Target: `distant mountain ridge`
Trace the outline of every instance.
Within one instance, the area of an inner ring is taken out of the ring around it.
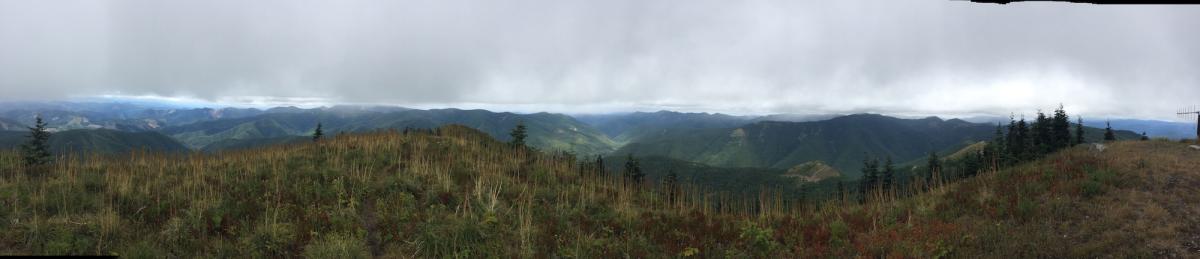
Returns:
[[[802,122],[786,122],[764,121],[733,128],[718,129],[680,130],[627,145],[614,154],[659,155],[718,166],[745,167],[763,167],[785,169],[810,161],[822,161],[848,175],[854,175],[865,156],[890,156],[897,160],[906,160],[916,158],[930,151],[938,151],[990,138],[994,130],[994,126],[983,124],[975,124],[959,120],[942,120],[935,117],[916,120],[901,119],[874,114],[855,114],[822,121]]]
[[[1172,139],[1193,139],[1197,137],[1196,126],[1195,122],[1187,123],[1153,120],[1122,119],[1104,120],[1090,120],[1084,119],[1084,125],[1092,127],[1103,128],[1108,121],[1114,129],[1127,130],[1138,133],[1144,132],[1150,137],[1164,137]]]
[[[245,149],[274,145],[303,143],[312,141],[311,137],[305,136],[285,136],[281,137],[260,138],[244,139],[224,139],[204,146],[200,151],[208,153],[213,153],[223,151],[227,151]]]
[[[637,156],[660,156],[724,167],[759,167],[786,169],[811,161],[822,161],[847,176],[857,177],[863,160],[869,157],[890,157],[897,163],[919,159],[931,152],[948,154],[980,141],[992,140],[997,125],[972,123],[957,119],[944,120],[934,117],[919,119],[903,119],[874,114],[854,114],[821,121],[799,122],[763,121],[730,128],[690,129],[670,129],[664,133],[628,144],[613,153],[614,157],[630,154]],[[1101,129],[1087,129],[1088,140],[1099,140]],[[1119,140],[1134,138],[1136,134],[1126,131],[1117,131]]]
[[[0,118],[0,131],[23,131],[27,130],[26,126],[13,120],[4,118]]]
[[[176,153],[190,152],[189,149],[171,138],[156,132],[127,132],[104,129],[79,129],[52,133],[48,144],[51,152],[56,154],[79,153],[119,154],[139,150],[151,152]],[[0,149],[6,149],[17,148],[26,141],[28,132],[5,131],[0,133]]]
[[[307,109],[288,106],[264,109],[250,108],[186,108],[116,102],[21,102],[17,103],[0,103],[0,118],[31,124],[35,116],[40,115],[55,132],[76,129],[111,129],[125,131],[149,131],[171,126],[178,126],[201,122],[225,119],[241,118],[273,113],[300,113],[316,111],[324,111],[345,116],[360,114],[394,112],[410,109],[394,106],[365,106],[343,105]]]
[[[193,150],[211,152],[301,141],[307,138],[319,121],[326,133],[370,131],[379,129],[432,128],[450,124],[458,124],[478,129],[502,141],[509,140],[508,132],[521,120],[529,129],[528,145],[541,149],[567,151],[581,155],[620,154],[655,155],[725,167],[764,167],[783,169],[809,161],[823,161],[840,171],[855,175],[863,153],[873,156],[893,156],[897,160],[930,151],[951,152],[972,143],[990,139],[991,124],[974,124],[955,119],[944,120],[934,117],[919,119],[901,119],[878,115],[863,114],[843,116],[815,114],[780,114],[760,116],[742,116],[717,113],[688,113],[668,111],[569,116],[555,113],[521,114],[480,110],[445,109],[417,110],[394,106],[338,106],[314,108],[276,107],[267,109],[245,108],[184,108],[118,103],[0,103],[0,131],[23,131],[36,115],[42,115],[55,133],[78,129],[107,129],[124,132],[159,132]],[[1118,131],[1118,138],[1130,139],[1139,137],[1131,132]],[[1099,131],[1089,130],[1089,139],[1098,139]],[[1114,128],[1122,128],[1119,122],[1114,120]]]
[[[625,114],[587,115],[576,116],[579,120],[595,127],[618,143],[625,143],[632,142],[644,137],[661,134],[671,129],[698,129],[735,127],[751,122],[757,117],[745,116],[736,116],[717,113],[684,113],[664,110],[656,112],[637,112]]]
[[[356,114],[347,114],[324,110],[315,110],[269,113],[251,117],[210,121],[166,128],[160,131],[177,139],[195,149],[218,150],[220,146],[206,147],[227,140],[245,140],[278,138],[310,135],[318,122],[322,124],[324,131],[328,134],[339,132],[358,132],[382,129],[431,128],[452,124],[457,124],[475,128],[503,141],[510,140],[509,132],[520,122],[524,122],[529,132],[528,144],[534,147],[551,150],[569,151],[579,154],[601,154],[615,150],[615,143],[595,129],[568,116],[559,114],[541,113],[529,114],[499,113],[481,110],[435,109],[431,110],[407,110],[391,112]]]

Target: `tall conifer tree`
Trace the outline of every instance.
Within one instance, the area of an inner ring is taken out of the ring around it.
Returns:
[[[312,135],[312,140],[315,142],[319,141],[324,135],[322,128],[322,124],[318,122],[314,131]]]
[[[667,174],[662,181],[662,187],[666,192],[667,197],[668,201],[674,201],[676,197],[678,190],[678,177],[676,173],[672,170],[668,170]]]
[[[606,174],[604,162],[603,157],[602,155],[597,155],[595,162],[595,174],[598,176],[602,176]]]
[[[625,168],[624,174],[625,178],[635,184],[640,184],[642,181],[645,175],[640,167],[640,164],[638,160],[632,156],[632,153],[629,153],[625,164]]]
[[[1033,143],[1031,139],[1029,127],[1024,118],[1023,118],[1017,122],[1015,137],[1015,145],[1009,148],[1015,149],[1016,157],[1021,161],[1029,161],[1036,153]]]
[[[839,202],[843,201],[844,199],[845,192],[845,188],[843,183],[842,180],[838,180],[836,187],[836,192],[837,190],[836,196],[835,196]]]
[[[889,155],[885,161],[881,174],[882,189],[886,190],[890,190],[894,185],[894,169],[892,159]]]
[[[1006,159],[1004,158],[1006,153],[1004,145],[1005,145],[1005,135],[1003,131],[1003,128],[1000,123],[997,123],[993,138],[987,145],[984,150],[984,157],[989,167],[1000,166]]]
[[[45,165],[51,162],[52,158],[48,146],[49,139],[51,134],[46,127],[47,125],[40,116],[36,114],[34,127],[29,127],[30,132],[26,143],[21,146],[22,153],[24,158],[24,163],[28,166],[38,166]]]
[[[1077,145],[1082,144],[1085,142],[1084,137],[1083,121],[1081,116],[1077,116],[1077,123],[1075,126],[1074,144]]]
[[[935,182],[935,177],[940,177],[941,165],[940,160],[935,152],[931,151],[930,150],[927,160],[926,166],[927,170],[925,180],[929,183]]]
[[[1006,137],[1005,151],[1009,159],[1014,161],[1019,159],[1021,155],[1020,151],[1023,145],[1018,139],[1018,135],[1017,122],[1013,116],[1014,115],[1010,115],[1010,122],[1008,125],[1008,129]]]
[[[863,175],[863,178],[860,185],[860,191],[865,199],[870,192],[876,188],[879,181],[877,166],[878,164],[878,160],[874,159],[864,156],[863,167],[861,170]]]
[[[1050,125],[1050,120],[1046,117],[1044,113],[1039,110],[1037,113],[1037,117],[1031,127],[1032,131],[1033,151],[1034,155],[1039,155],[1048,153],[1052,148],[1052,141]]]
[[[1106,121],[1106,126],[1105,130],[1104,139],[1106,141],[1115,141],[1116,139],[1115,135],[1111,127],[1111,126],[1110,122]]]
[[[1071,145],[1071,138],[1069,117],[1065,111],[1061,103],[1060,106],[1055,111],[1051,122],[1052,144],[1052,149],[1057,150],[1065,148]]]
[[[510,133],[511,139],[512,137],[510,144],[515,147],[524,147],[526,143],[525,142],[527,136],[526,127],[523,122],[519,122]]]

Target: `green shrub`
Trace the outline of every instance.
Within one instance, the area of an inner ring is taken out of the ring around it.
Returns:
[[[142,259],[153,259],[170,257],[163,249],[148,240],[144,240],[135,243],[123,249],[118,255],[123,258]]]
[[[766,227],[761,227],[749,222],[742,227],[739,237],[742,241],[747,243],[755,251],[763,255],[770,254],[779,245],[774,239],[773,230]]]
[[[1099,183],[1106,185],[1115,185],[1117,176],[1115,172],[1111,170],[1107,169],[1100,169],[1098,170],[1092,170],[1088,172],[1090,179]]]
[[[192,232],[191,223],[193,216],[191,215],[186,215],[186,219],[175,217],[168,220],[162,225],[162,229],[159,233],[160,240],[169,246],[173,247],[174,249],[185,250],[193,248],[192,244],[196,241],[198,236]]]
[[[85,171],[78,174],[81,179],[85,190],[90,193],[98,193],[103,192],[106,187],[106,184],[103,173],[99,172]]]
[[[290,224],[266,222],[261,222],[255,228],[253,232],[245,236],[242,242],[245,247],[248,248],[248,252],[256,257],[283,257],[288,256],[296,236]]]
[[[1039,204],[1032,199],[1028,198],[1021,198],[1018,202],[1016,208],[1016,213],[1017,217],[1023,220],[1027,220],[1033,217],[1038,205]]]
[[[42,253],[46,254],[63,255],[69,255],[90,254],[94,253],[95,244],[96,240],[93,237],[91,231],[84,226],[75,226],[65,222],[53,222],[48,224],[47,228],[41,229],[39,234],[43,236],[40,239],[43,248]]]
[[[1107,169],[1097,169],[1093,170],[1089,169],[1087,172],[1088,178],[1081,183],[1080,187],[1082,195],[1089,198],[1104,194],[1107,186],[1112,186],[1117,184],[1116,180],[1117,176],[1114,171]]]
[[[338,233],[321,236],[320,239],[313,242],[305,246],[303,250],[304,257],[309,258],[368,258],[371,256],[363,239],[347,234]]]
[[[1089,179],[1082,182],[1080,188],[1081,188],[1081,192],[1083,196],[1089,198],[1101,195],[1104,193],[1104,186],[1100,182],[1093,180]]]
[[[848,241],[849,227],[846,223],[839,219],[835,220],[828,225],[830,233],[830,237],[829,244],[835,248],[839,248],[845,245]]]

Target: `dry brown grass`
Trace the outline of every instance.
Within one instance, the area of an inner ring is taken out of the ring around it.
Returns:
[[[1188,150],[1184,144],[1161,141],[1116,142],[1104,154],[1076,147],[1036,161],[952,183],[939,182],[871,193],[867,204],[833,200],[803,206],[769,190],[750,200],[685,184],[676,200],[668,200],[663,191],[644,184],[631,184],[618,178],[581,173],[574,158],[512,148],[466,127],[445,127],[433,132],[383,132],[339,136],[328,141],[205,155],[168,156],[140,153],[119,157],[64,158],[42,173],[28,174],[14,153],[0,153],[0,254],[119,254],[132,257],[209,257],[246,256],[285,257],[328,255],[356,256],[371,253],[386,257],[668,257],[692,254],[703,257],[1016,257],[1193,257],[1200,248],[1200,192],[1200,152]],[[925,192],[901,198],[900,193]]]

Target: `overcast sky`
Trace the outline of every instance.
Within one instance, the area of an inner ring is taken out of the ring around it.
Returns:
[[[592,112],[659,108],[741,114],[772,113],[873,112],[921,114],[1026,113],[1064,103],[1070,113],[1147,118],[1174,118],[1175,109],[1200,103],[1200,6],[1103,6],[1057,3],[980,4],[943,0],[705,1],[592,0],[420,1],[92,1],[0,0],[0,88],[3,100],[56,99],[108,95],[177,97],[228,103],[255,101],[313,103],[382,103],[418,107],[459,106],[523,111]]]

